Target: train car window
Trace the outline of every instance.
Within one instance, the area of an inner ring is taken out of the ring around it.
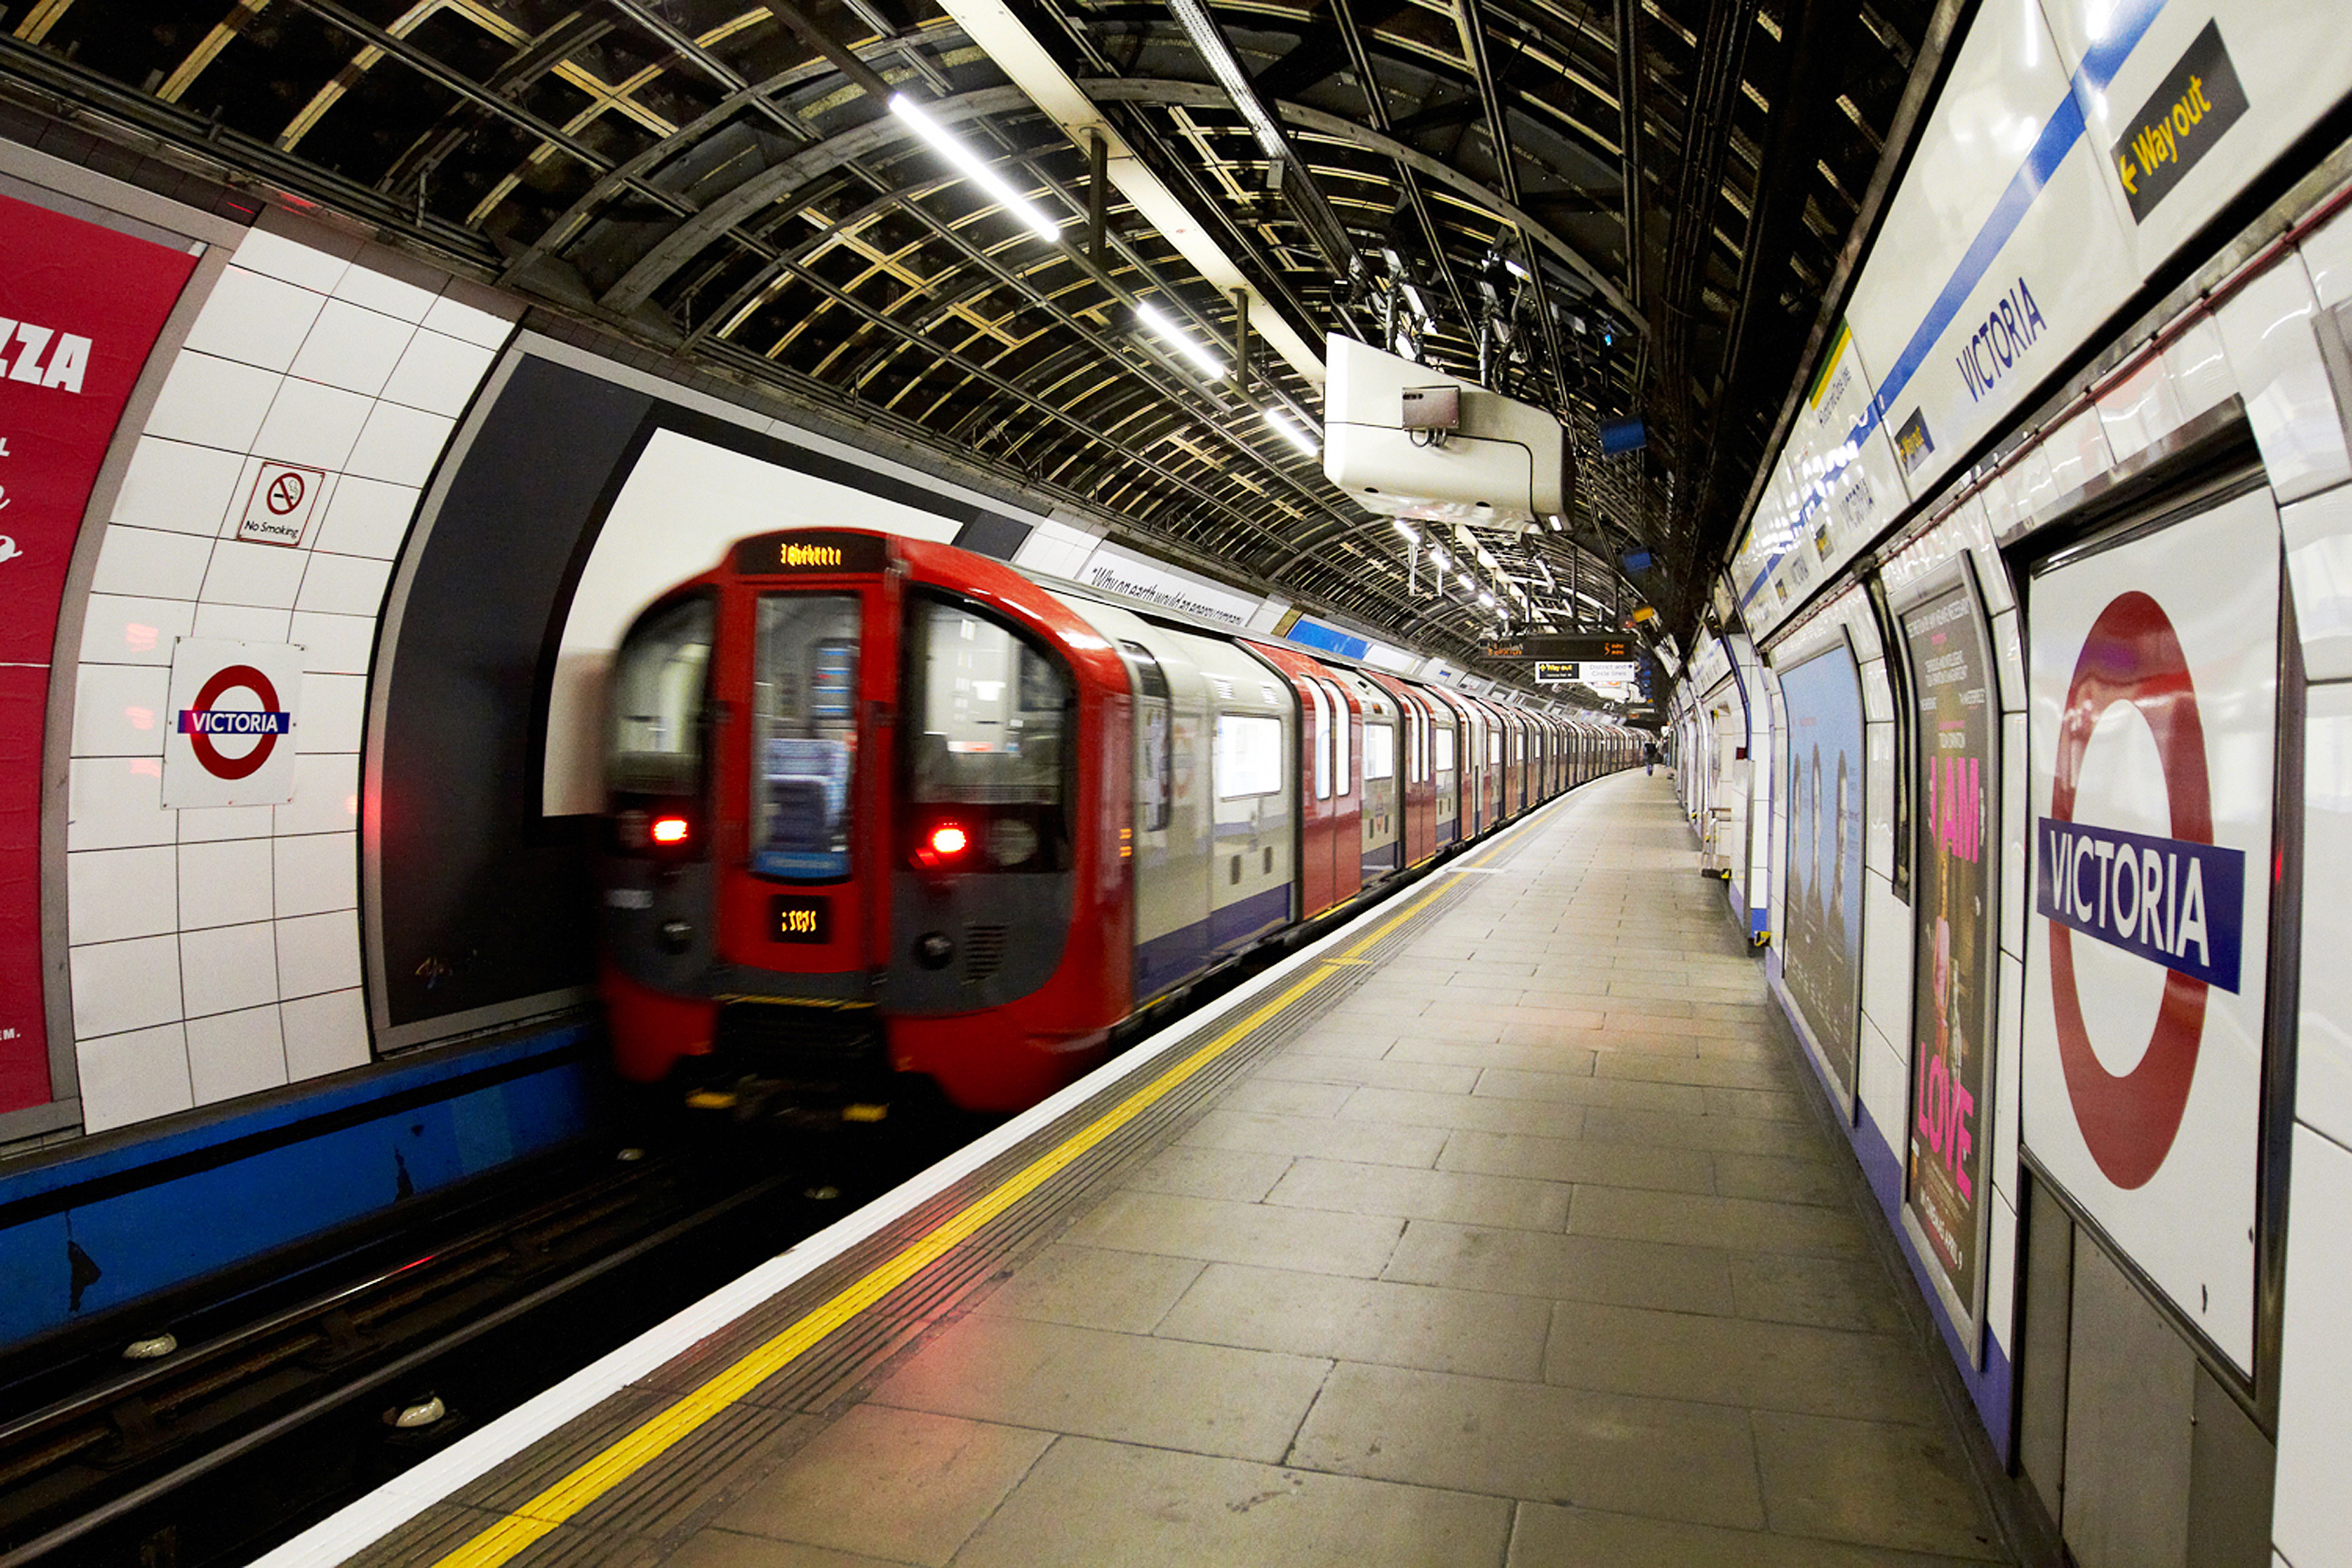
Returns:
[[[1140,695],[1138,723],[1140,752],[1136,776],[1138,829],[1147,832],[1166,831],[1169,823],[1173,790],[1170,689],[1158,660],[1147,648],[1131,641],[1121,643],[1136,674]]]
[[[764,595],[757,601],[753,697],[754,819],[752,826],[752,866],[757,875],[802,880],[834,880],[850,875],[850,837],[857,757],[856,703],[861,622],[860,602],[855,594],[779,594]]]
[[[1308,688],[1313,709],[1317,734],[1313,767],[1315,799],[1329,800],[1331,793],[1332,763],[1332,723],[1328,699],[1319,684],[1310,680]]]
[[[707,595],[684,600],[650,613],[631,629],[616,658],[607,780],[614,792],[672,795],[697,795],[701,788],[703,725],[714,616],[713,601]]]
[[[1276,718],[1225,714],[1216,721],[1215,764],[1217,799],[1232,800],[1278,794],[1282,786],[1283,737],[1281,721]]]
[[[1395,730],[1393,725],[1382,722],[1366,723],[1364,730],[1364,777],[1367,782],[1391,779],[1395,771]]]
[[[922,840],[950,817],[993,870],[1067,869],[1066,774],[1074,729],[1074,683],[1059,661],[1014,631],[957,604],[924,597],[909,608],[905,709],[909,733],[908,800],[919,808],[910,825]]]
[[[1487,761],[1490,766],[1500,766],[1502,761],[1502,736],[1500,728],[1490,728],[1488,732],[1487,744]]]
[[[1443,724],[1436,724],[1431,727],[1435,771],[1439,774],[1453,771],[1454,767],[1454,736],[1451,727]]]
[[[1332,706],[1332,729],[1334,743],[1334,764],[1337,792],[1343,797],[1350,792],[1352,785],[1350,745],[1351,719],[1347,702],[1338,687],[1328,682],[1320,682]]]

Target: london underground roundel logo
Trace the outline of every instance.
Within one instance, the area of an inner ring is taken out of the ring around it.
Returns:
[[[2138,1189],[2160,1169],[2179,1132],[2197,1065],[2210,989],[2237,990],[2245,871],[2243,852],[2216,846],[2205,736],[2185,656],[2172,624],[2153,596],[2133,591],[2112,599],[2091,626],[2073,673],[2058,730],[2050,813],[2041,823],[2036,909],[2047,918],[2055,1031],[2066,1085],[2085,1143],[2102,1172],[2120,1189]],[[2131,703],[2154,735],[2169,802],[2170,837],[2126,832],[2074,820],[2083,758],[2101,716],[2117,703]],[[2110,1073],[2091,1047],[2075,970],[2074,938],[2080,932],[2164,967],[2163,996],[2145,1053],[2127,1074]]]
[[[193,706],[178,714],[177,730],[188,736],[193,754],[207,771],[222,780],[234,781],[249,777],[268,762],[279,736],[290,732],[292,716],[282,708],[273,683],[259,669],[243,664],[225,667],[212,675],[201,687]],[[239,689],[249,690],[261,701],[261,711],[218,708],[215,705],[225,693]],[[225,756],[215,743],[214,736],[251,736],[256,743],[241,756]]]

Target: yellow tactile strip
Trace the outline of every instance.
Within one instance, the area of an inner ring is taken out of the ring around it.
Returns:
[[[787,1293],[804,1306],[777,1331],[714,1369],[708,1346],[689,1354],[551,1438],[468,1491],[490,1508],[472,1516],[485,1525],[451,1548],[457,1522],[442,1513],[420,1537],[405,1530],[412,1560],[437,1560],[438,1568],[487,1568],[542,1555],[532,1548],[618,1493],[644,1490],[647,1467],[686,1449],[714,1455],[710,1428],[745,1420],[747,1405],[784,1419],[891,1354],[947,1301],[983,1281],[1047,1221],[1018,1207],[1051,1181],[1073,1195],[1157,1140],[1121,1137],[1186,1115],[1222,1080],[1337,1003],[1405,928],[1459,896],[1463,879],[1440,868],[1429,885],[1406,895],[1401,908],[1378,914],[1367,933],[1295,973],[1263,1000],[1253,998],[1211,1020],[1148,1081],[1101,1111],[1083,1105],[931,1205],[918,1232],[897,1227],[836,1260],[808,1291]],[[527,1497],[516,1497],[517,1473],[543,1476],[560,1465],[564,1472]],[[1478,863],[1498,863],[1514,844],[1475,856]]]

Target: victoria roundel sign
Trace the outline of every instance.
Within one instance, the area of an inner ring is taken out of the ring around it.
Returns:
[[[2252,1367],[2272,794],[2275,768],[2280,567],[2279,523],[2267,492],[2258,492],[2044,570],[2033,581],[2029,607],[2030,898],[2023,945],[2026,985],[2020,1132],[2032,1159],[2231,1361]]]
[[[296,646],[183,638],[176,645],[166,734],[165,805],[175,807],[275,804],[291,800],[294,792],[296,706],[301,689],[304,650]]]

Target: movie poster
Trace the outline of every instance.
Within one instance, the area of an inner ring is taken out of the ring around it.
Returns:
[[[60,599],[89,494],[121,413],[154,341],[196,262],[193,256],[0,195],[0,1115],[52,1100],[41,968],[40,856],[40,776],[50,665]]]
[[[1963,1325],[1978,1320],[1988,1163],[1998,926],[1992,877],[1999,716],[1990,650],[1973,596],[1957,585],[1905,612],[1902,625],[1917,706],[1916,764],[1913,791],[1915,958],[1910,1111],[1905,1184],[1905,1207],[1942,1275],[1951,1306]]]
[[[1788,723],[1782,792],[1788,813],[1787,870],[1779,939],[1783,985],[1803,1017],[1851,1110],[1857,1055],[1864,829],[1864,712],[1858,672],[1850,649],[1842,640],[1835,647],[1778,673]]]

